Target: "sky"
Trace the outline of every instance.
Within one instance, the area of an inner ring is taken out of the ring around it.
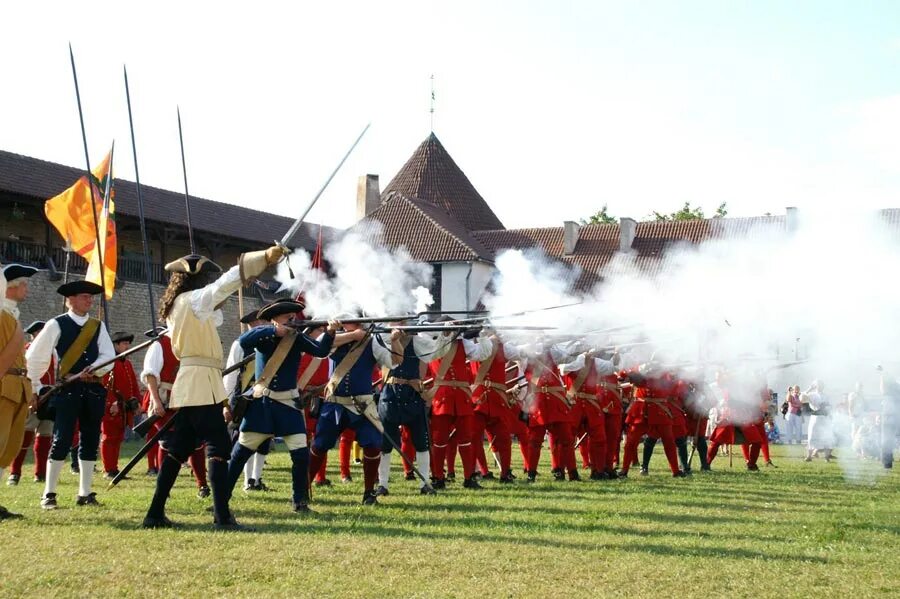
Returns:
[[[99,2],[16,2],[0,7],[0,149],[79,167],[85,162],[67,46],[74,48],[91,160],[96,163],[116,140],[116,177],[135,178],[122,69],[128,66],[141,183],[183,191],[175,106],[181,107],[189,187],[192,195],[298,217],[368,121],[372,127],[307,219],[342,228],[354,223],[358,176],[378,173],[383,188],[431,131],[431,88],[434,75],[433,130],[506,227],[551,226],[589,216],[606,204],[612,215],[645,219],[653,211],[672,212],[688,201],[710,214],[724,201],[733,217],[783,212],[786,205],[823,211],[900,206],[900,4],[888,1],[850,2],[811,1],[477,2],[169,2]]]

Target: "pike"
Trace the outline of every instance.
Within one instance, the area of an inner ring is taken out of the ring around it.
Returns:
[[[356,139],[315,196],[308,204],[300,216],[291,226],[282,238],[280,242],[276,242],[276,244],[286,248],[290,240],[297,232],[308,214],[317,202],[328,186],[370,127],[371,123],[368,123]]]
[[[85,126],[73,50],[69,42],[70,59],[75,90],[86,163],[86,179],[91,191],[91,203],[95,234],[96,252],[98,260],[102,291],[101,302],[104,323],[109,331],[106,293],[105,268],[103,258],[103,252],[105,248],[101,248],[101,239],[99,227],[93,181],[93,174],[91,170]],[[111,178],[112,158],[110,156],[108,179]]]
[[[111,489],[124,479],[137,463],[140,462],[153,446],[174,424],[174,413],[160,428],[138,451],[132,458],[119,472],[107,486],[107,490]],[[256,358],[256,351],[240,361],[227,368],[222,371],[222,377],[239,369],[248,364]],[[143,422],[148,422],[143,436],[152,424],[158,421],[160,417],[154,415]]]
[[[352,400],[359,413],[368,420],[393,447],[418,478],[422,481],[424,485],[423,489],[428,489],[427,493],[434,494],[434,490],[430,483],[416,466],[414,462],[402,451],[400,445],[389,435],[385,431],[380,419],[374,417],[365,409],[365,405],[360,403],[354,396]]]
[[[180,107],[176,106],[179,138],[184,183],[185,195],[185,205],[187,224],[191,254],[196,254],[196,248],[194,240],[190,206],[190,201],[186,171],[186,167],[182,128],[182,124],[180,114]]]
[[[583,304],[584,302],[580,301],[571,303],[558,305],[512,313],[495,316],[488,314],[481,316],[453,321],[456,323],[479,322],[484,320],[495,319],[502,319],[515,317],[534,313],[554,310]],[[487,312],[485,311],[473,311],[469,313]]]
[[[152,281],[150,259],[150,253],[145,221],[143,200],[139,174],[136,146],[136,142],[133,123],[130,95],[127,72],[127,68],[123,65],[124,82],[126,94],[126,98],[133,153],[140,228],[144,258],[144,264],[149,303],[149,308],[151,329],[156,329],[155,303],[152,288]]]
[[[91,370],[96,371],[112,364],[119,360],[148,347],[158,341],[158,337],[165,333],[168,329],[161,329],[157,336],[130,348],[118,354],[112,358],[94,366]],[[37,408],[41,407],[49,397],[68,385],[77,381],[80,378],[76,375],[67,378],[51,386],[38,397],[37,402]]]

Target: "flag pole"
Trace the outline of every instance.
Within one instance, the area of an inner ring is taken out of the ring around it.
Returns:
[[[104,187],[103,204],[103,210],[107,219],[103,222],[104,229],[101,235],[98,227],[97,229],[100,236],[97,255],[99,262],[99,270],[103,292],[101,303],[103,311],[103,319],[108,331],[109,327],[107,314],[108,308],[107,301],[105,295],[106,288],[105,273],[105,265],[103,255],[99,249],[101,246],[104,250],[108,239],[108,234],[110,214],[110,204],[112,197],[113,177],[114,147],[115,141],[113,140],[109,156],[110,156],[106,177],[106,183]]]
[[[66,253],[64,267],[64,284],[69,283],[69,273],[71,253],[71,241],[68,239],[66,239],[66,245],[64,249]],[[63,311],[67,310],[66,309],[66,303],[65,298],[62,299]]]
[[[183,141],[182,128],[180,113],[180,107],[176,106],[177,115],[179,136],[183,173],[185,192],[185,205],[190,247],[192,254],[197,254],[194,240],[191,216],[186,169],[185,157]]]
[[[108,323],[107,304],[105,294],[105,280],[103,260],[103,248],[100,247],[100,237],[94,192],[93,177],[91,169],[82,108],[73,51],[71,43],[69,42],[70,58],[81,130],[86,164],[86,170],[87,182],[91,191],[91,204],[96,240],[96,252],[99,262],[101,285],[103,292],[101,296],[101,305],[103,310],[104,322],[108,328]],[[112,162],[110,160],[110,171]]]
[[[148,239],[146,229],[143,200],[138,168],[138,163],[136,151],[136,143],[134,130],[127,72],[127,68],[123,65],[124,80],[132,145],[134,161],[135,175],[140,227],[144,257],[144,263],[146,274],[146,279],[149,302],[149,306],[151,330],[156,330],[156,323],[155,306],[152,285],[150,256]]]

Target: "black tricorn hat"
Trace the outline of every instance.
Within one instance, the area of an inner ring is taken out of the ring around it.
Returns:
[[[46,325],[45,321],[38,320],[33,322],[26,327],[24,331],[27,334],[31,335],[35,335]]]
[[[259,309],[257,316],[258,320],[270,320],[274,317],[280,315],[300,312],[305,308],[305,304],[296,300],[282,299],[271,303]]]
[[[251,310],[245,314],[240,318],[240,322],[244,324],[249,324],[255,320],[259,320],[259,315],[258,317],[259,310]]]
[[[207,257],[196,254],[191,254],[180,258],[165,265],[165,271],[172,273],[185,273],[191,275],[199,274],[204,272],[213,273],[218,273],[222,272],[221,267]]]
[[[103,293],[103,288],[98,284],[83,280],[66,283],[57,288],[57,293],[65,297],[69,297],[85,293],[93,295],[97,295]]]
[[[121,342],[133,342],[135,336],[133,334],[125,332],[116,332],[111,336],[111,340],[114,344]]]
[[[21,278],[27,278],[32,276],[39,271],[35,267],[18,264],[9,264],[3,267],[3,275],[7,282],[9,282]]]

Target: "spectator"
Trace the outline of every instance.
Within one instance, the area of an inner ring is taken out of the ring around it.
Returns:
[[[811,413],[807,444],[807,456],[805,461],[810,461],[819,450],[824,452],[826,461],[830,461],[834,444],[831,413],[831,404],[828,398],[824,393],[824,384],[815,380],[806,394]]]
[[[785,403],[786,403],[786,411],[784,415],[786,422],[786,430],[785,437],[788,444],[801,443],[803,431],[803,423],[802,406],[799,386],[788,387]]]

